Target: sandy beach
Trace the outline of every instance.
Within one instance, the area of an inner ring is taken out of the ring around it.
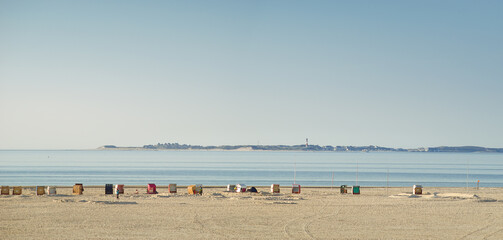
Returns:
[[[145,187],[125,187],[125,194],[118,199],[111,195],[104,195],[104,187],[85,187],[84,195],[72,195],[72,188],[59,186],[57,195],[35,196],[35,188],[24,188],[21,196],[0,195],[0,239],[7,239],[503,239],[503,188],[495,188],[423,188],[423,195],[411,195],[413,188],[361,188],[361,195],[339,194],[339,188],[303,188],[301,194],[291,194],[291,188],[282,187],[280,194],[272,194],[267,187],[258,188],[259,193],[244,193],[226,192],[224,187],[204,188],[204,195],[188,195],[186,188],[178,187],[178,194],[169,194],[167,188],[158,188],[159,195],[147,195]],[[137,188],[140,194],[134,194]]]

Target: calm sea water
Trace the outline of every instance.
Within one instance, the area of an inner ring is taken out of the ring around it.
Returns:
[[[331,186],[333,181],[334,186],[344,184],[348,185],[375,186],[410,186],[414,184],[421,184],[425,186],[439,186],[474,187],[479,179],[481,187],[503,187],[503,154],[477,153],[410,153],[388,152],[364,153],[316,152],[237,152],[213,151],[33,151],[1,150],[0,155],[0,185],[56,185],[69,186],[79,182],[85,185],[102,185],[108,183],[119,183],[133,185],[143,185],[149,183],[164,185],[175,183],[182,185],[199,183],[205,185],[222,185],[243,183],[249,186],[277,184],[289,185],[295,182],[304,186]]]

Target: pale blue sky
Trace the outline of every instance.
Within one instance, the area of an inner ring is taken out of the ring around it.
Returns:
[[[503,78],[503,1],[138,1],[0,1],[0,149],[70,149],[93,148],[103,145],[138,146],[160,142],[175,142],[205,145],[244,144],[302,144],[307,136],[313,145],[376,145],[394,147],[406,147],[474,145],[503,148]]]

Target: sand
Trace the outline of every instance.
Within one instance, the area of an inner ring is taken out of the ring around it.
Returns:
[[[282,188],[280,194],[270,194],[268,188],[258,188],[259,193],[227,193],[224,188],[205,188],[202,196],[187,195],[186,188],[179,188],[177,194],[168,194],[166,188],[160,188],[157,195],[145,195],[145,188],[128,187],[118,201],[113,195],[104,195],[104,187],[94,188],[86,187],[83,195],[72,195],[72,189],[59,187],[57,196],[35,196],[34,188],[25,188],[21,196],[0,196],[0,239],[503,239],[503,188],[482,188],[478,190],[461,188],[424,188],[421,196],[411,195],[412,188],[390,188],[387,195],[385,188],[361,188],[361,195],[339,194],[339,188],[303,188],[301,194],[291,194],[291,188]],[[141,194],[134,194],[136,188]]]

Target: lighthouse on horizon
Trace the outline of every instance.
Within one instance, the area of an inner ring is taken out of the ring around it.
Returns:
[[[306,143],[305,144],[307,148],[308,146],[308,138],[306,138]]]

